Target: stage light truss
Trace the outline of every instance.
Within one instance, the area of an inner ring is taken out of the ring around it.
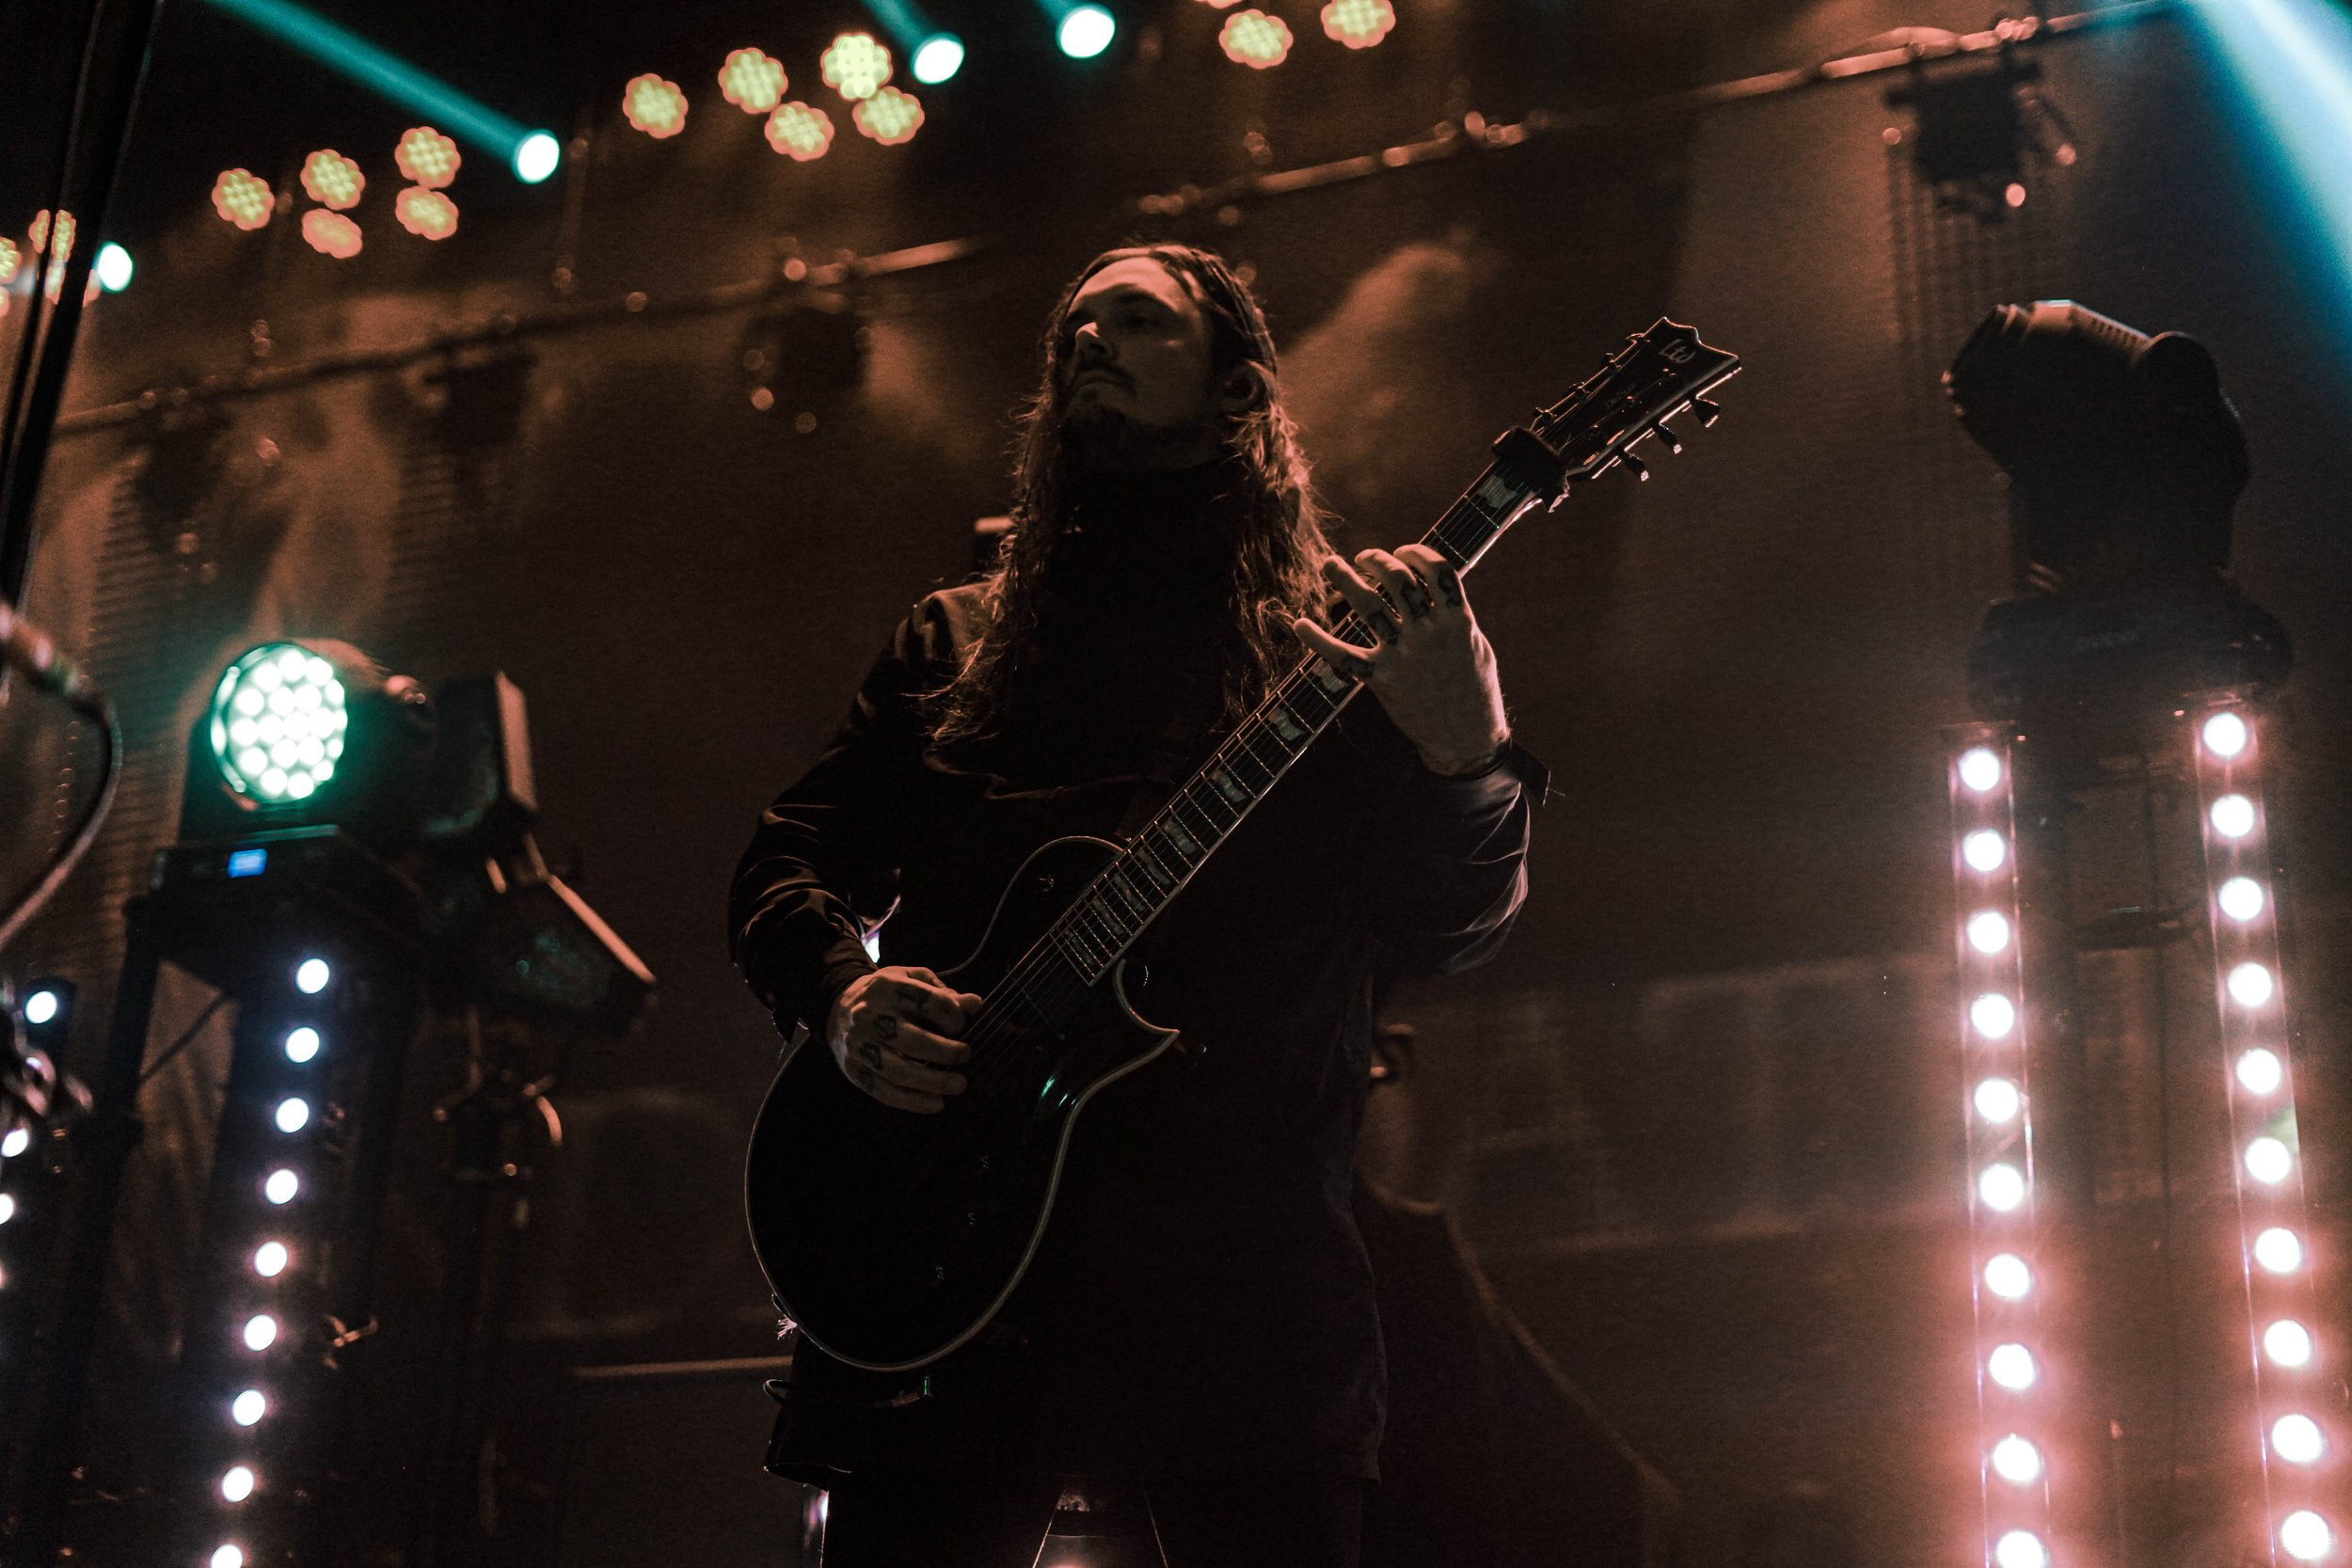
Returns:
[[[2192,705],[2182,717],[2190,733],[2207,883],[2207,907],[2242,1243],[2242,1265],[2266,1519],[2273,1547],[2296,1562],[2319,1562],[2334,1556],[2340,1528],[2332,1497],[2334,1434],[2320,1414],[2333,1402],[2335,1380],[2317,1337],[2321,1323],[2304,1239],[2309,1233],[2298,1140],[2275,872],[2262,789],[2262,721],[2258,710],[2232,699]]]
[[[2050,1513],[2045,1389],[2032,1135],[2011,762],[2008,734],[1997,726],[1976,724],[1952,729],[1948,769],[1968,1194],[1976,1343],[1980,1474],[1986,1560],[1995,1568],[2047,1568]]]

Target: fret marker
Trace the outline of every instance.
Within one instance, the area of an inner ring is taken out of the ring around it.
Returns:
[[[1306,728],[1287,707],[1279,703],[1273,706],[1268,721],[1270,728],[1286,744],[1295,745],[1307,734]]]
[[[1249,799],[1248,792],[1231,771],[1221,767],[1211,771],[1208,776],[1215,788],[1231,803],[1237,806],[1245,804]]]
[[[1476,495],[1488,506],[1501,510],[1512,506],[1518,499],[1518,487],[1502,473],[1493,473],[1478,488]]]
[[[1199,850],[1198,843],[1180,822],[1171,819],[1165,826],[1166,834],[1183,856],[1189,858]]]

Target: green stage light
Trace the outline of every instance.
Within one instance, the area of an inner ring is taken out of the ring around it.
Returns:
[[[244,654],[230,666],[216,688],[211,708],[209,736],[213,755],[227,784],[239,795],[265,806],[303,800],[334,777],[344,749],[349,721],[347,690],[331,662],[296,643],[263,644]]]

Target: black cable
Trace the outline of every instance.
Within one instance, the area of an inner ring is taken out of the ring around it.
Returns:
[[[96,721],[100,739],[100,781],[64,849],[14,903],[0,923],[0,951],[4,949],[45,908],[91,847],[112,804],[119,774],[119,761],[123,749],[119,728],[111,703],[102,695],[95,695],[87,702],[73,705],[76,712]]]
[[[201,1029],[229,1000],[228,992],[219,992],[166,1049],[142,1069],[137,1082],[142,1087],[191,1043]]]

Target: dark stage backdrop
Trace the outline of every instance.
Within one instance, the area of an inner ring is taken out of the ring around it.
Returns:
[[[1413,538],[1481,464],[1485,442],[1662,312],[1746,356],[1722,424],[1644,489],[1613,478],[1506,538],[1473,585],[1524,738],[1555,770],[1519,929],[1487,970],[1399,993],[1421,1041],[1406,1081],[1375,1098],[1365,1164],[1381,1180],[1450,1205],[1506,1300],[1683,1497],[1689,1563],[1963,1560],[1976,1552],[1974,1420],[1940,725],[1966,717],[1962,657],[1984,602],[2010,588],[2002,492],[1942,401],[1940,369],[1991,304],[2057,295],[2210,343],[2250,433],[2257,479],[2239,514],[2238,577],[2297,637],[2288,772],[2271,800],[2296,878],[2305,1148],[2328,1237],[2343,1234],[2346,893],[2347,546],[2335,509],[2352,476],[2341,349],[2316,305],[2328,283],[2251,122],[2189,24],[2163,19],[2050,46],[2035,131],[2074,155],[2028,161],[2022,207],[1954,208],[1916,178],[1885,76],[1439,164],[1175,223],[1137,220],[1119,198],[1248,170],[1355,152],[1419,135],[1442,115],[1613,101],[1838,55],[1896,24],[1983,25],[1973,5],[1452,6],[1400,0],[1397,36],[1362,57],[1317,48],[1262,76],[1216,57],[1208,8],[1167,4],[1148,43],[1090,93],[984,94],[961,126],[947,93],[905,157],[844,138],[827,165],[787,166],[709,98],[675,145],[600,128],[567,247],[580,297],[670,296],[757,274],[787,230],[812,259],[976,232],[997,242],[967,260],[860,287],[855,374],[817,336],[787,339],[772,409],[752,406],[743,313],[640,317],[517,342],[519,378],[419,366],[316,384],[70,438],[50,483],[28,610],[81,648],[123,704],[134,756],[108,838],[27,957],[87,987],[78,1057],[94,1068],[122,900],[176,821],[181,741],[224,660],[262,636],[340,635],[426,679],[501,667],[530,694],[550,855],[662,978],[659,1007],[630,1040],[583,1049],[558,1096],[567,1139],[540,1164],[500,1420],[511,1537],[527,1537],[552,1468],[560,1374],[573,1364],[764,1354],[771,1317],[738,1217],[738,1153],[779,1044],[725,964],[720,902],[754,814],[817,752],[895,617],[965,569],[973,519],[1003,509],[1002,451],[1044,310],[1079,261],[1136,232],[1184,234],[1249,264],[1270,307],[1322,486],[1352,546]],[[2090,961],[2099,1208],[2070,1235],[2082,1344],[2056,1478],[2070,1514],[2142,1549],[2219,1529],[2252,1439],[2223,1418],[2239,1336],[2204,958],[2190,950]],[[71,407],[235,369],[260,333],[278,363],[540,304],[558,237],[540,220],[497,210],[422,261],[386,235],[345,275],[275,229],[247,242],[196,207],[212,170],[262,155],[204,148],[193,177],[166,144],[198,92],[167,54],[131,181],[152,285],[100,307]],[[109,1472],[135,1480],[163,1462],[137,1437],[173,1340],[227,1041],[212,1033],[153,1084],[119,1257],[98,1438]],[[448,1051],[421,1047],[360,1460],[384,1481],[363,1528],[395,1529],[438,1267],[441,1133],[423,1114],[456,1081]],[[62,821],[80,758],[17,705],[7,724],[6,820]],[[158,1033],[193,1017],[201,989],[167,987]],[[222,41],[180,13],[191,56]]]

